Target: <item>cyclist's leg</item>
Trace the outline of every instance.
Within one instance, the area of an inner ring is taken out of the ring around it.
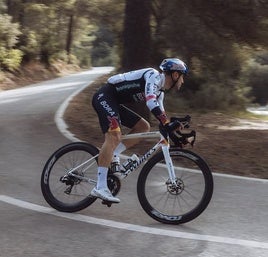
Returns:
[[[121,132],[119,131],[109,131],[105,133],[105,140],[101,148],[98,159],[99,166],[105,167],[109,167],[110,164],[113,156],[113,153],[116,147],[120,142],[121,136]]]
[[[117,102],[115,97],[113,97],[113,93],[112,89],[105,85],[102,89],[93,96],[92,104],[96,111],[99,118],[100,125],[103,132],[105,136],[105,140],[101,148],[98,159],[98,179],[96,188],[92,189],[91,195],[101,198],[108,201],[116,202],[120,202],[120,200],[112,195],[108,189],[107,182],[108,168],[112,160],[113,152],[120,141],[121,137],[120,123],[119,114],[119,105]]]
[[[120,117],[122,124],[123,125],[131,129],[129,133],[130,134],[135,133],[139,133],[146,132],[150,131],[150,125],[148,121],[147,121],[139,115],[125,106],[124,105],[120,105],[119,114],[120,112]],[[126,147],[127,148],[128,148],[136,144],[141,140],[137,138],[138,139],[132,139],[124,140],[123,142]]]

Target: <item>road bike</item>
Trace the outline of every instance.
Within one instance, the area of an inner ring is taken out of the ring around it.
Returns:
[[[212,197],[213,191],[213,177],[210,169],[205,160],[191,150],[183,148],[187,144],[194,145],[196,134],[194,130],[189,133],[184,133],[179,129],[175,129],[173,133],[167,134],[161,127],[158,131],[123,135],[122,139],[128,139],[137,138],[148,139],[157,138],[157,142],[135,161],[128,160],[128,167],[121,165],[119,171],[111,164],[108,173],[107,183],[110,190],[114,196],[119,193],[121,186],[121,181],[138,168],[143,165],[139,174],[137,182],[137,192],[139,201],[144,211],[151,217],[160,222],[168,224],[179,224],[191,221],[201,214],[207,207]],[[76,212],[88,207],[95,202],[97,198],[90,195],[91,190],[95,187],[97,179],[97,170],[99,149],[90,143],[84,142],[73,142],[62,147],[53,153],[46,163],[43,170],[41,178],[41,187],[43,196],[49,205],[59,211],[66,212]],[[180,125],[189,128],[189,115],[184,118],[171,118],[179,120]],[[102,201],[102,203],[110,207],[112,202]]]

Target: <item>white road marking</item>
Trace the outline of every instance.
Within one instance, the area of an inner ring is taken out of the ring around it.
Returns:
[[[234,179],[245,180],[257,182],[264,183],[268,183],[268,179],[255,178],[251,177],[246,177],[235,175],[226,174],[222,173],[214,173],[213,171],[213,176],[228,178]]]
[[[191,240],[195,240],[226,244],[243,246],[246,247],[268,249],[268,243],[264,242],[248,240],[234,238],[206,235],[175,231],[173,230],[161,229],[132,224],[128,223],[118,222],[110,220],[101,219],[79,214],[73,213],[67,213],[59,212],[51,208],[46,207],[34,204],[11,197],[3,195],[0,195],[0,201],[22,208],[38,212],[68,219],[91,224],[104,226],[117,229],[121,229],[135,232],[156,235],[187,239]]]

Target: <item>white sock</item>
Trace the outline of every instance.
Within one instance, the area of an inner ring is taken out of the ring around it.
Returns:
[[[119,156],[119,154],[126,150],[126,147],[121,141],[117,146],[115,150],[114,151],[114,156]]]
[[[107,188],[107,180],[108,168],[106,167],[98,167],[98,177],[97,186],[96,186],[98,190],[103,188]]]

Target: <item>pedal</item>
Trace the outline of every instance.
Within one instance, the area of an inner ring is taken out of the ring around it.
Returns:
[[[107,207],[111,207],[112,204],[116,204],[119,202],[115,202],[104,200],[102,200],[102,204],[105,205],[107,205]]]
[[[102,204],[107,206],[108,207],[112,207],[110,206],[114,203],[109,201],[103,200],[102,199]]]

